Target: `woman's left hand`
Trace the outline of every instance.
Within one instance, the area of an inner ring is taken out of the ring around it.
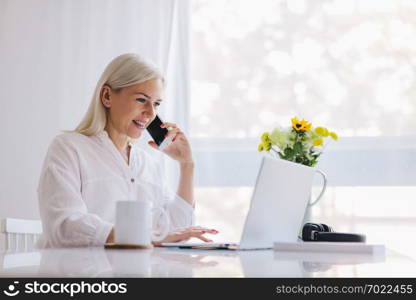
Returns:
[[[180,163],[192,163],[193,161],[191,148],[189,143],[184,133],[178,128],[176,124],[166,122],[161,125],[162,128],[172,128],[168,132],[166,138],[173,138],[169,145],[167,145],[163,151],[165,153],[170,157]],[[155,149],[160,149],[154,141],[149,141],[148,144]]]

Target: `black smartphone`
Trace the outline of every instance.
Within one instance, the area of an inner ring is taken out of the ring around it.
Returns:
[[[157,114],[155,118],[149,125],[148,124],[147,130],[155,142],[158,146],[160,150],[163,150],[169,143],[171,139],[166,139],[165,136],[168,132],[167,128],[162,128],[159,126],[163,123]]]

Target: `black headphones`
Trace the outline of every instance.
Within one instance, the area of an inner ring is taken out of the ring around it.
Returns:
[[[362,234],[342,233],[338,233],[334,232],[332,228],[326,224],[314,223],[305,223],[302,230],[302,241],[314,241],[337,242],[366,242],[366,236]]]

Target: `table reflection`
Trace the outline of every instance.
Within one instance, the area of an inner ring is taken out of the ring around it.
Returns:
[[[278,252],[270,250],[258,250],[244,251],[176,249],[159,248],[140,250],[129,250],[94,248],[75,248],[71,249],[44,249],[31,252],[0,252],[0,276],[5,277],[21,276],[34,277],[292,277],[373,276],[415,276],[416,264],[412,259],[403,256],[390,254],[387,258],[383,255],[356,254],[322,253]]]

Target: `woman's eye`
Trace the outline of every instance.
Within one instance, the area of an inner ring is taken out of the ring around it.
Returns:
[[[142,98],[137,98],[136,101],[143,103],[145,103],[147,100],[148,99]],[[159,102],[155,102],[152,104],[156,107],[160,106],[161,103]]]

